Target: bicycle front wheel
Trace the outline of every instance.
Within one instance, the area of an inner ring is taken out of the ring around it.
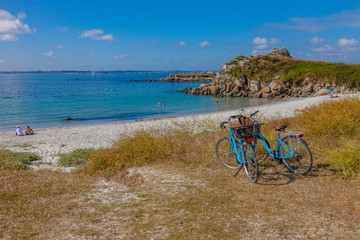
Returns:
[[[290,156],[282,159],[285,165],[291,172],[304,175],[309,172],[312,166],[313,161],[311,152],[307,145],[305,141],[300,138],[296,136],[288,136],[282,139],[283,144],[284,143],[285,147],[280,143],[279,156]]]
[[[242,165],[238,162],[235,151],[234,147],[235,148],[236,147],[229,137],[224,137],[217,142],[216,147],[216,154],[221,163],[225,166],[232,169],[238,169]]]
[[[255,183],[257,182],[258,174],[258,163],[255,154],[255,152],[251,144],[244,142],[242,145],[242,150],[244,154],[245,159],[243,160],[245,161],[244,166],[245,171],[248,177],[251,182]]]

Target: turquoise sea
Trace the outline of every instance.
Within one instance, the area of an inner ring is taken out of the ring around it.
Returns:
[[[159,118],[243,108],[247,106],[267,103],[267,99],[220,98],[217,104],[212,96],[193,96],[177,91],[181,88],[199,86],[200,83],[139,82],[133,82],[128,80],[143,80],[167,77],[171,72],[97,72],[93,73],[22,73],[0,74],[0,130],[14,130],[18,124],[24,127],[28,125],[35,129],[39,128],[104,123],[133,120]],[[74,120],[66,122],[65,118],[73,118]],[[165,100],[167,107],[162,107]]]

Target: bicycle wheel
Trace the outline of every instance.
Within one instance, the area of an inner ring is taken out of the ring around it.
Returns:
[[[241,165],[237,160],[236,154],[234,148],[234,147],[237,147],[232,145],[234,145],[229,137],[224,137],[217,142],[216,147],[216,154],[221,163],[225,166],[232,169],[237,169],[242,166]]]
[[[266,159],[270,155],[265,147],[264,142],[259,138],[258,138],[255,150],[255,154],[257,159],[257,162],[260,163]],[[265,138],[266,143],[270,146],[267,140]]]
[[[254,150],[251,144],[244,142],[242,145],[242,149],[245,157],[244,162],[245,160],[244,167],[245,171],[248,177],[251,182],[256,183],[258,176],[258,162],[257,162]]]
[[[282,139],[282,141],[286,148],[286,150],[282,144],[280,144],[279,155],[280,156],[292,155],[292,157],[286,158],[282,158],[282,160],[285,165],[291,172],[304,175],[309,172],[312,166],[313,161],[311,152],[307,145],[305,141],[300,138],[296,136],[288,136]]]

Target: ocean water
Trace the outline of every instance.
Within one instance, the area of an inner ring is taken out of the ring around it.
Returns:
[[[219,98],[217,104],[214,97],[208,96],[193,96],[177,91],[181,88],[199,86],[200,83],[139,82],[135,82],[127,80],[146,80],[151,78],[155,79],[169,76],[169,72],[119,72],[115,73],[97,73],[93,74],[77,73],[22,73],[0,74],[0,130],[8,130],[15,129],[18,124],[24,128],[28,125],[34,128],[40,128],[92,124],[143,119],[159,118],[242,108],[247,106],[267,103],[267,99]],[[74,120],[66,122],[65,118],[73,118]],[[162,106],[165,100],[166,107]]]

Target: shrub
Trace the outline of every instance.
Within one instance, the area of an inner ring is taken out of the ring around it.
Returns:
[[[270,56],[265,55],[261,57],[261,59],[275,63],[280,61],[280,59],[274,57],[270,57]]]
[[[357,141],[347,141],[343,147],[335,149],[329,152],[330,161],[334,166],[334,167],[342,173],[345,180],[346,179],[347,180],[355,176],[359,173],[360,169],[360,159],[359,142]]]
[[[67,167],[78,166],[84,164],[87,160],[91,158],[96,151],[96,150],[92,148],[90,149],[78,149],[70,153],[66,154],[60,154],[60,158],[58,162],[60,164],[59,165]]]
[[[14,152],[7,150],[0,150],[0,168],[5,169],[14,169],[23,170],[27,169],[29,164],[33,161],[39,160],[41,158],[35,154],[22,152]]]

